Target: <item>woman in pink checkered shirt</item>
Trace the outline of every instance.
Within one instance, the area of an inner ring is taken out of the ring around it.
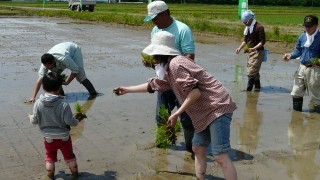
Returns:
[[[173,127],[176,123],[178,118],[182,112],[186,111],[191,118],[195,129],[195,133],[192,141],[193,149],[195,156],[195,168],[197,179],[205,179],[207,166],[206,155],[206,149],[211,142],[212,153],[216,162],[221,166],[224,175],[227,180],[233,180],[237,179],[237,175],[236,170],[227,152],[231,149],[230,144],[230,126],[232,118],[232,114],[236,107],[225,87],[215,78],[201,67],[192,61],[186,59],[187,57],[181,56],[179,52],[175,47],[174,36],[166,31],[162,31],[155,34],[154,38],[152,39],[151,44],[142,51],[143,53],[154,57],[156,63],[161,65],[156,71],[157,77],[149,79],[147,83],[126,87],[122,86],[113,90],[119,95],[123,95],[129,93],[150,92],[158,91],[162,92],[172,89],[177,97],[181,106],[178,110],[171,115],[168,120],[168,124]]]

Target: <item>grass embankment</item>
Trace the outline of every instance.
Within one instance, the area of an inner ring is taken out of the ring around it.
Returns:
[[[27,3],[15,2],[0,2],[0,15],[19,15],[30,16],[34,15],[52,17],[67,17],[77,19],[102,22],[122,24],[150,28],[153,26],[152,22],[144,23],[143,20],[146,14],[146,4],[108,4],[100,3],[95,6],[95,12],[80,12],[68,10],[68,2],[48,2],[43,5],[42,2]],[[169,6],[172,16],[179,20],[188,24],[195,33],[204,33],[242,37],[244,26],[237,16],[237,6],[211,5],[179,4],[169,4]],[[262,23],[265,27],[268,41],[277,41],[289,43],[295,42],[300,34],[304,29],[302,25],[304,16],[308,14],[320,14],[320,9],[315,7],[275,7],[253,6],[249,5],[250,9],[254,11],[256,15],[256,19]],[[22,7],[33,7],[33,9],[29,8]]]

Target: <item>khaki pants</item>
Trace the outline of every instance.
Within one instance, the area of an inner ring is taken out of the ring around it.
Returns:
[[[79,67],[79,72],[78,72],[76,77],[77,81],[81,84],[85,79],[87,79],[84,69],[84,68]]]
[[[254,77],[255,80],[258,80],[260,77],[259,71],[260,71],[261,66],[264,55],[264,50],[259,50],[261,51],[257,51],[249,53],[247,57],[247,65],[248,77]]]
[[[304,96],[306,89],[309,94],[311,103],[314,105],[320,105],[320,68],[318,67],[307,67],[301,64],[300,65],[294,76],[294,83],[291,95],[296,98]]]

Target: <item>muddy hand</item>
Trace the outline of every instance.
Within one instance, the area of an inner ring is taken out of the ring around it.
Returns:
[[[114,89],[113,88],[113,93],[114,93],[118,96],[123,95],[123,90],[119,87]]]
[[[291,54],[287,53],[283,56],[283,58],[285,61],[289,61],[291,58]]]
[[[28,100],[23,101],[25,102],[23,103],[34,103],[36,101],[34,100],[36,99],[32,98]]]
[[[175,126],[177,122],[178,116],[177,116],[174,114],[173,114],[168,118],[167,125],[171,127],[175,127]]]
[[[33,115],[29,114],[28,115],[28,120],[30,121],[33,117]]]

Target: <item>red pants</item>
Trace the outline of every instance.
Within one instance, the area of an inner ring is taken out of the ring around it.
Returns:
[[[50,143],[49,144],[46,140],[44,141],[46,152],[46,156],[45,160],[51,162],[57,162],[57,151],[60,150],[66,162],[74,160],[76,160],[76,158],[73,152],[71,137],[68,137],[70,138],[66,141],[62,141],[62,139],[52,139],[54,140]]]

